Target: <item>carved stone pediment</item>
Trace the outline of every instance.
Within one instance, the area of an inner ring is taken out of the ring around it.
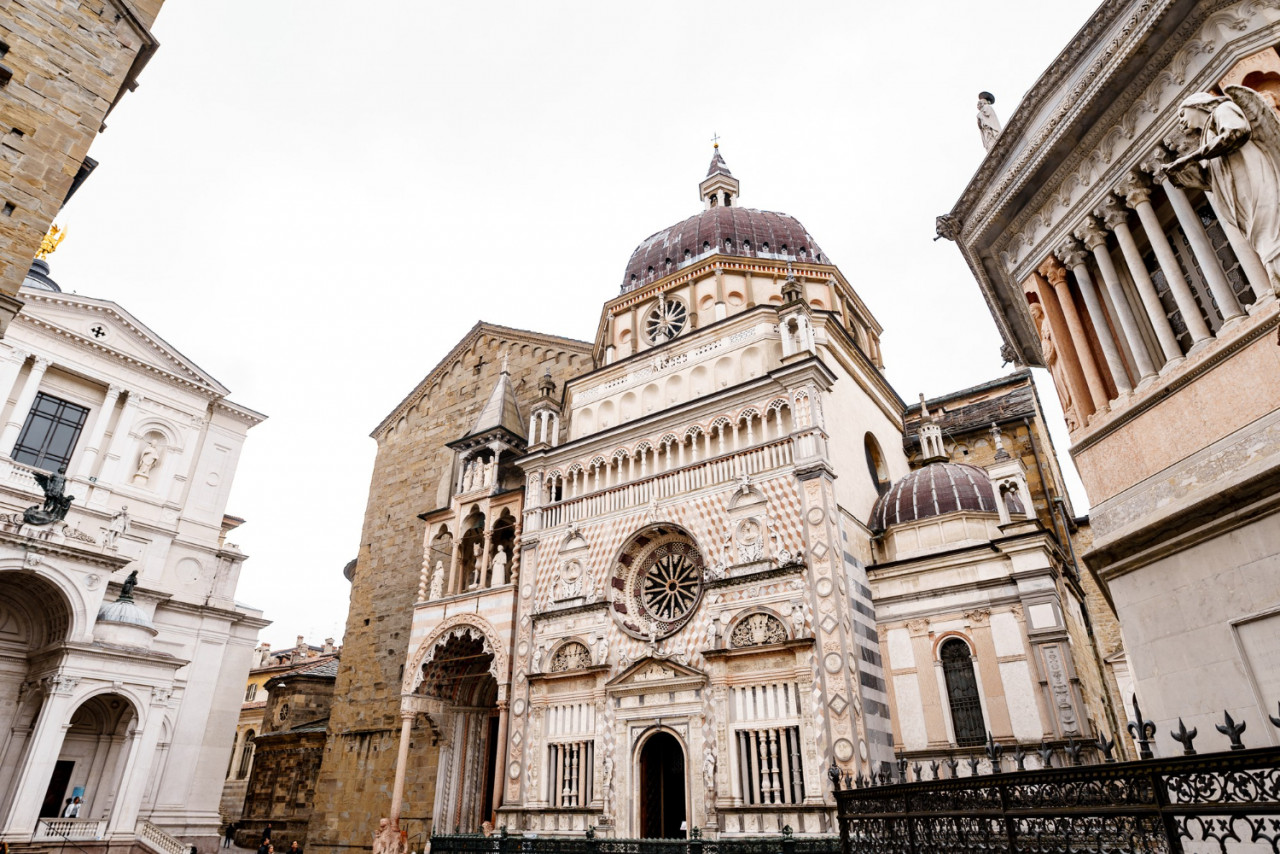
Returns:
[[[689,688],[701,687],[707,683],[709,677],[703,672],[670,659],[645,657],[634,664],[609,682],[606,687],[610,693],[645,693],[649,691],[660,691],[667,692]]]

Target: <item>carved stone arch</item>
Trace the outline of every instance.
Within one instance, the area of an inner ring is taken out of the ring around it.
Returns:
[[[616,461],[629,458],[631,454],[629,450],[625,448],[618,448],[610,455],[610,462]]]
[[[658,444],[661,446],[665,446],[671,444],[679,444],[679,439],[675,433],[668,433],[663,435]]]
[[[590,647],[587,641],[578,637],[569,637],[561,640],[552,650],[548,659],[547,672],[552,673],[562,673],[585,669],[593,664]]]
[[[728,503],[728,508],[732,510],[743,508],[750,508],[754,510],[763,509],[757,505],[767,504],[767,498],[755,486],[748,486],[745,490],[740,486],[734,488],[734,492]]]
[[[633,451],[633,455],[638,456],[643,453],[652,452],[653,448],[652,443],[648,440],[641,440],[635,447]]]
[[[721,415],[712,420],[710,424],[709,430],[713,430],[722,431],[730,426],[731,422],[729,417],[726,415]]]
[[[147,414],[129,428],[129,434],[133,437],[140,439],[151,433],[158,434],[162,440],[162,448],[178,453],[182,453],[184,449],[183,439],[183,432],[175,423],[168,419],[154,414]]]
[[[56,568],[44,563],[35,569],[25,566],[21,558],[14,558],[0,563],[0,595],[12,604],[25,604],[25,600],[44,607],[48,625],[27,625],[31,641],[42,646],[70,641],[91,642],[96,610],[91,614],[88,605],[79,585]],[[43,615],[24,613],[20,619],[31,621]],[[6,589],[13,584],[14,590]]]
[[[779,397],[770,402],[766,407],[766,411],[786,408],[789,410],[791,405],[789,400],[784,397]]]
[[[132,708],[136,728],[140,730],[146,721],[151,704],[151,697],[144,697],[137,686],[114,683],[93,682],[80,684],[72,693],[72,701],[70,705],[73,712],[95,697],[105,695],[117,696],[129,703]]]
[[[976,660],[977,655],[976,646],[972,638],[962,632],[953,630],[942,633],[933,639],[932,650],[932,657],[935,662],[940,662],[940,651],[943,644],[948,640],[957,639],[963,642],[967,645],[971,656]]]
[[[598,466],[602,467],[605,466],[607,461],[603,455],[598,455],[591,459],[588,467],[593,469]]]
[[[745,419],[760,418],[760,411],[754,404],[741,410],[736,417],[735,421],[740,422]]]
[[[572,478],[585,470],[583,464],[580,462],[573,462],[568,468],[566,474],[567,477]]]
[[[696,423],[688,427],[685,431],[684,437],[687,438],[703,435],[704,432],[702,427]]]
[[[788,621],[772,609],[765,607],[756,607],[747,610],[736,616],[729,626],[725,636],[731,648],[743,648],[784,642],[792,638],[788,626]]]
[[[480,641],[485,652],[492,654],[493,660],[488,670],[500,687],[505,684],[508,672],[509,655],[497,632],[490,623],[478,614],[461,614],[444,619],[419,646],[406,669],[402,686],[402,694],[414,694],[423,681],[423,668],[434,656],[437,650],[451,638],[472,638]]]
[[[562,479],[564,476],[559,469],[552,469],[552,470],[544,474],[544,481],[551,482],[557,479]]]

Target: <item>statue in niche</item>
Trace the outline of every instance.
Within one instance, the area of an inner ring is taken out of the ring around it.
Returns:
[[[718,618],[713,618],[709,624],[710,646],[713,649],[720,649],[720,623]]]
[[[1078,420],[1072,398],[1069,381],[1061,358],[1054,344],[1050,322],[1041,303],[1031,303],[1029,307],[1041,341],[1042,352],[1058,391],[1069,430],[1074,431],[1078,426]]]
[[[127,532],[129,524],[129,516],[127,512],[127,506],[122,506],[121,510],[113,516],[105,532],[103,544],[106,549],[117,550],[117,540]]]
[[[67,481],[65,476],[66,468],[62,465],[53,475],[37,471],[32,474],[45,495],[43,507],[36,505],[26,508],[23,514],[23,522],[35,526],[44,526],[56,521],[64,520],[75,497],[64,494]]]
[[[990,151],[1002,129],[1001,124],[993,108],[994,94],[984,91],[979,93],[977,108],[977,122],[985,150]]]
[[[603,809],[603,814],[605,818],[611,817],[613,813],[613,801],[614,797],[613,786],[614,761],[611,754],[606,754],[603,762],[602,775]]]
[[[804,622],[804,609],[801,603],[797,602],[792,605],[791,621],[793,632],[793,638],[799,638],[803,636]]]
[[[562,598],[561,593],[562,583],[561,568],[557,567],[553,570],[550,587],[550,594],[551,602],[559,601]]]
[[[474,589],[480,586],[483,569],[483,549],[479,542],[473,544],[473,565],[472,578],[468,589]]]
[[[506,571],[508,559],[504,548],[499,546],[493,559],[492,566],[491,585],[495,587],[506,584]]]
[[[708,743],[704,750],[703,771],[705,788],[709,791],[715,791],[715,776],[716,760],[712,745]]]
[[[444,569],[442,560],[437,560],[433,572],[430,585],[429,599],[434,600],[440,598],[443,592],[444,574]]]
[[[493,486],[496,469],[496,458],[483,464],[483,469],[484,475],[483,482],[483,486]]]
[[[150,473],[159,459],[159,452],[153,439],[148,441],[143,449],[139,458],[139,462],[133,478],[134,483],[147,483]]]
[[[596,636],[596,664],[606,664],[608,659],[608,645],[605,634],[602,633]]]
[[[584,570],[582,574],[582,596],[588,602],[593,601],[596,595],[595,585],[590,572]]]
[[[1189,133],[1200,133],[1200,144],[1196,149],[1168,164],[1157,172],[1157,178],[1168,177],[1175,185],[1212,191],[1218,200],[1218,212],[1222,219],[1244,234],[1265,265],[1275,287],[1280,285],[1280,119],[1258,92],[1243,86],[1226,86],[1224,97],[1202,92],[1187,97],[1179,108],[1179,120]]]

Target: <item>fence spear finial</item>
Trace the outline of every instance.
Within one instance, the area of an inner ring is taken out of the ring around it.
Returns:
[[[1178,721],[1179,725],[1178,730],[1171,733],[1172,737],[1184,746],[1183,754],[1188,756],[1196,754],[1193,744],[1193,740],[1198,736],[1198,729],[1193,727],[1189,731],[1185,726],[1183,721],[1180,717]]]
[[[1228,736],[1231,740],[1231,750],[1235,751],[1246,749],[1240,738],[1241,733],[1246,730],[1247,722],[1242,721],[1237,724],[1228,712],[1224,710],[1224,724],[1216,725],[1215,728],[1221,733]]]

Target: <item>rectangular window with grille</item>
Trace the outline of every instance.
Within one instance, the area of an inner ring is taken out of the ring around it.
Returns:
[[[68,464],[88,414],[88,409],[41,392],[39,392],[28,415],[12,454],[12,459],[36,468],[52,471]]]
[[[593,796],[593,781],[594,741],[581,741],[554,743],[549,746],[548,783],[551,789],[548,800],[553,807],[564,808],[589,806]]]
[[[791,681],[750,686],[736,686],[731,689],[731,715],[734,721],[731,746],[733,753],[735,796],[744,805],[795,804],[804,800],[804,773],[801,748],[799,686]]]

